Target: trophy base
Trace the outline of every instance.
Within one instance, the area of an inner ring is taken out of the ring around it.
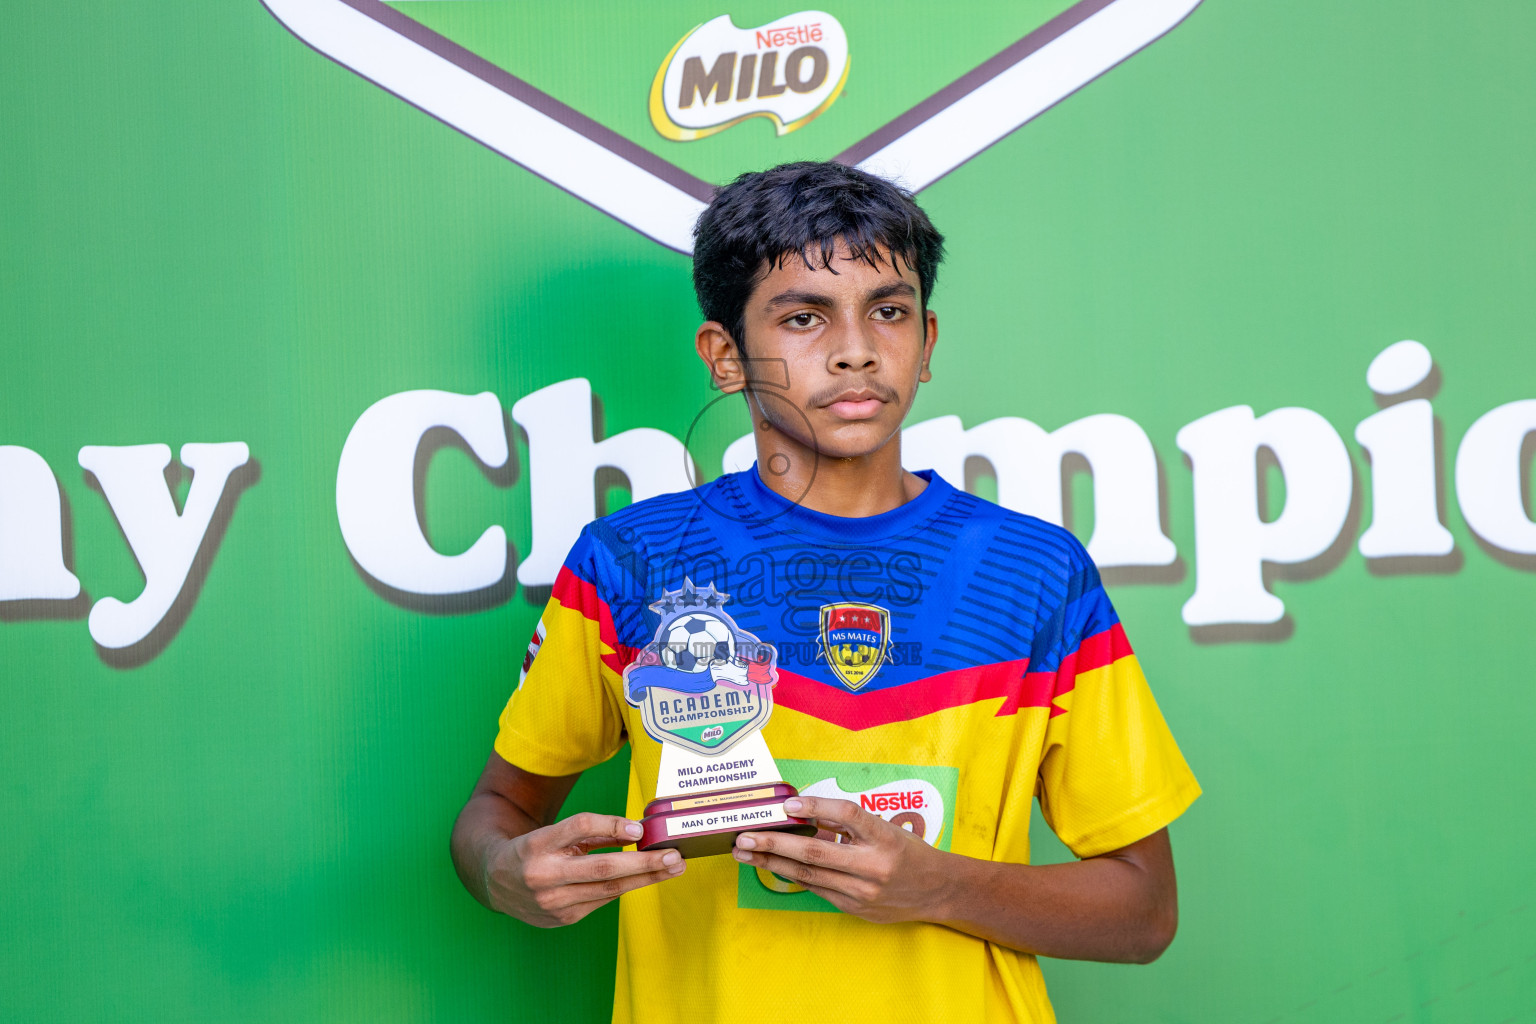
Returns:
[[[677,849],[685,859],[729,853],[738,834],[753,831],[782,831],[809,837],[816,833],[818,827],[806,819],[787,815],[782,808],[786,798],[798,796],[798,791],[788,783],[779,782],[654,800],[648,803],[641,821],[643,833],[637,845],[638,850]]]

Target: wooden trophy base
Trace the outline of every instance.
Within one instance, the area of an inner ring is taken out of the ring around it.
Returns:
[[[643,833],[637,845],[639,850],[677,849],[685,859],[729,853],[738,834],[753,831],[780,831],[813,837],[818,827],[808,820],[787,815],[783,809],[784,800],[799,795],[795,788],[784,781],[656,799],[648,803],[641,821]]]

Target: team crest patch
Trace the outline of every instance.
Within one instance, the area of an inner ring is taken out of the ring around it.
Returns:
[[[889,645],[890,619],[888,610],[875,605],[851,602],[842,602],[820,606],[820,639],[828,665],[840,681],[851,690],[857,690],[876,674],[884,663]]]
[[[766,722],[772,712],[772,688],[777,683],[776,648],[737,626],[722,607],[729,598],[710,585],[699,589],[687,579],[682,590],[665,592],[650,608],[663,616],[652,639],[623,671],[626,701],[640,710],[645,730],[657,742],[672,743],[705,756],[723,752]]]

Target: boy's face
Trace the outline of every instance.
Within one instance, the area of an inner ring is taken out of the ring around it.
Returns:
[[[792,447],[803,447],[828,458],[852,458],[873,454],[896,436],[916,394],[918,383],[929,379],[928,364],[938,334],[934,312],[923,313],[920,302],[920,278],[903,260],[870,262],[852,258],[841,243],[830,262],[836,273],[820,265],[819,254],[811,253],[811,267],[794,255],[772,266],[754,289],[744,309],[745,359],[718,323],[706,323],[698,333],[698,349],[724,391],[737,391],[751,385],[750,399],[758,428],[775,430]]]

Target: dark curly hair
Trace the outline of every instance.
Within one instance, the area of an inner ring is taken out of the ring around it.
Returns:
[[[839,240],[847,245],[851,255],[876,267],[883,261],[894,267],[898,258],[917,273],[921,283],[920,302],[925,312],[943,255],[943,238],[909,193],[887,180],[852,167],[832,162],[796,162],[742,175],[717,191],[709,207],[700,215],[694,230],[693,280],[702,315],[723,325],[740,348],[743,344],[744,310],[752,290],[772,266],[798,255],[811,268],[814,255],[823,267],[836,273],[831,261]]]

